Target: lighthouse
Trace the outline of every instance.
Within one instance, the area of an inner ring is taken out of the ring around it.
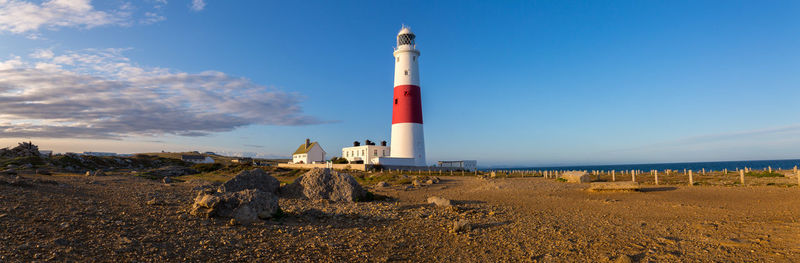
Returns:
[[[421,97],[418,63],[420,53],[415,47],[415,36],[409,27],[403,26],[397,36],[397,45],[394,51],[395,68],[394,79],[393,111],[391,133],[391,157],[408,160],[406,165],[417,166],[426,166]]]

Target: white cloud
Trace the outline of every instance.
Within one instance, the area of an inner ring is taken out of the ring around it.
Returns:
[[[192,0],[192,2],[191,9],[195,11],[199,11],[203,10],[206,4],[205,4],[204,0]]]
[[[4,61],[0,61],[0,70],[9,70],[17,68],[22,67],[24,64],[19,56],[12,56],[12,58],[8,60]]]
[[[0,63],[0,137],[87,138],[104,138],[117,139],[128,136],[149,136],[167,134],[190,136],[204,135],[214,132],[230,131],[238,127],[255,124],[278,125],[300,125],[320,123],[318,119],[303,114],[299,104],[302,99],[299,95],[256,84],[247,79],[230,76],[222,72],[208,71],[194,74],[161,68],[151,68],[138,66],[122,55],[125,49],[102,49],[57,54],[49,50],[38,50],[25,59],[17,56]]]
[[[118,24],[123,24],[129,19],[131,14],[123,10],[108,12],[95,10],[89,0],[53,0],[37,3],[21,0],[0,0],[0,31],[5,31],[13,33],[20,33],[36,31],[43,27],[51,28],[66,27],[77,27],[90,28],[103,25]]]
[[[34,58],[43,59],[48,59],[53,58],[54,54],[52,50],[48,49],[39,49],[30,55],[30,56]]]
[[[166,17],[157,13],[151,12],[145,12],[144,17],[141,21],[142,24],[152,24],[166,20]]]
[[[99,10],[93,5],[91,0],[51,0],[43,1],[21,0],[0,0],[0,32],[8,32],[16,34],[25,34],[28,39],[43,39],[38,31],[42,29],[54,30],[60,28],[82,28],[87,29],[102,26],[112,25],[119,26],[130,26],[136,24],[151,24],[167,20],[163,13],[165,8],[167,0],[150,0],[151,5],[147,7],[135,6],[130,2],[124,1],[116,8],[105,10]],[[205,5],[202,1],[192,3],[191,9],[198,11],[202,10]],[[134,12],[140,10],[142,12]]]

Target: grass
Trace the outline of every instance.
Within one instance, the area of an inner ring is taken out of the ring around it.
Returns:
[[[753,171],[745,173],[746,176],[761,178],[770,177],[785,177],[783,174],[775,172],[769,172],[763,171],[765,172],[758,172]]]
[[[44,162],[43,158],[36,156],[32,156],[30,157],[19,157],[0,160],[0,167],[1,165],[3,169],[4,168],[8,165],[13,165],[20,166],[26,164],[38,165],[42,165],[45,163]]]

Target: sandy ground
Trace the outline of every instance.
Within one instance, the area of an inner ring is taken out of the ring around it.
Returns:
[[[280,219],[249,225],[229,225],[228,220],[196,218],[187,214],[197,183],[179,183],[167,184],[130,176],[89,177],[79,176],[28,176],[40,180],[24,186],[0,184],[0,262],[59,261],[319,261],[327,262],[400,261],[493,262],[511,261],[566,262],[599,262],[626,259],[645,262],[652,261],[718,262],[741,261],[785,262],[800,261],[800,190],[796,187],[764,186],[646,186],[642,193],[592,193],[585,191],[586,185],[564,183],[542,178],[479,179],[474,177],[443,177],[440,184],[408,189],[404,185],[370,191],[392,198],[388,200],[348,204],[282,199],[280,204],[286,215]],[[455,206],[438,207],[424,203],[429,195],[453,199]],[[453,233],[452,226],[458,220],[469,222],[468,229]]]

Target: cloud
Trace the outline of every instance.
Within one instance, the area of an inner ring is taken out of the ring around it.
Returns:
[[[53,0],[36,3],[20,0],[0,0],[0,31],[5,31],[13,33],[21,33],[39,30],[42,27],[52,28],[63,27],[75,27],[90,28],[103,25],[118,24],[124,24],[130,18],[131,14],[125,7],[115,11],[107,12],[94,9],[89,0]]]
[[[230,76],[222,72],[212,71],[189,73],[169,69],[142,67],[134,64],[122,54],[126,49],[90,49],[79,51],[70,51],[58,54],[49,50],[38,50],[25,59],[18,56],[0,62],[0,137],[91,138],[120,139],[127,136],[153,136],[167,134],[183,136],[201,136],[216,132],[230,131],[238,127],[255,124],[274,125],[304,125],[321,123],[319,119],[303,114],[300,104],[302,96],[257,84],[247,79]]]
[[[144,24],[152,24],[166,20],[166,17],[157,13],[153,12],[146,12],[143,19],[141,19],[141,23]]]
[[[204,0],[192,0],[192,2],[191,9],[194,11],[202,11],[205,7],[206,4],[205,4]]]

